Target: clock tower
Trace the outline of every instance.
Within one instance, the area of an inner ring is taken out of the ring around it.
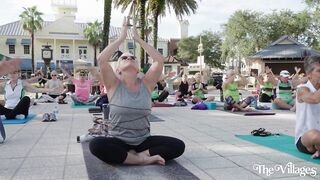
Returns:
[[[52,59],[52,55],[53,51],[50,47],[52,46],[49,45],[45,45],[43,49],[42,50],[42,59],[44,60],[45,66],[45,72],[46,76],[50,67],[50,63]]]

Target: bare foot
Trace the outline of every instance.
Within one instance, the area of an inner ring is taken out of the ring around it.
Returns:
[[[249,107],[245,108],[243,108],[243,111],[248,112],[252,112],[256,109]]]
[[[159,155],[150,156],[145,153],[146,152],[140,152],[142,153],[137,153],[137,154],[141,159],[141,163],[142,165],[155,164],[165,165],[165,160]]]
[[[296,110],[296,106],[292,106],[294,107],[290,108],[290,111],[295,112]]]
[[[320,152],[318,151],[316,151],[311,157],[314,159],[318,158],[320,156]]]
[[[232,107],[231,112],[235,112],[240,110],[237,108],[233,108]]]

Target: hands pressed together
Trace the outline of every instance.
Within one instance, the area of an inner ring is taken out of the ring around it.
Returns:
[[[127,33],[129,26],[128,27],[129,23],[130,17],[124,17],[124,18],[122,26],[120,35],[119,39],[122,41],[126,39],[127,35]],[[135,40],[139,40],[140,38],[140,37],[137,31],[136,25],[136,21],[134,19],[133,21],[133,29],[132,27],[133,39]]]

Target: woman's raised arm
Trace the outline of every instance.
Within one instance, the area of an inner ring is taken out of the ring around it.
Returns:
[[[112,68],[109,63],[109,61],[112,56],[116,51],[124,40],[126,39],[128,26],[127,25],[127,18],[125,17],[123,21],[122,29],[121,30],[120,37],[115,41],[109,45],[99,54],[98,59],[99,64],[103,82],[107,89],[111,88],[111,89],[115,88],[118,82],[118,79]]]
[[[161,75],[164,63],[164,57],[155,49],[150,45],[140,38],[140,37],[137,32],[135,25],[135,23],[133,23],[133,39],[140,44],[140,45],[149,55],[152,58],[153,62],[151,66],[147,72],[143,79],[149,90],[152,91],[156,83],[159,79]]]

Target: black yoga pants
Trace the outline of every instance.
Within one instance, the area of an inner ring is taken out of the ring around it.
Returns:
[[[178,157],[182,155],[184,151],[185,147],[184,142],[176,138],[164,136],[149,136],[145,141],[140,144],[136,146],[126,144],[125,142],[119,139],[111,137],[96,137],[90,142],[89,146],[91,153],[101,160],[109,164],[122,164],[127,157],[127,152],[130,150],[134,150],[137,152],[141,152],[149,149],[150,156],[159,155],[167,161]]]

